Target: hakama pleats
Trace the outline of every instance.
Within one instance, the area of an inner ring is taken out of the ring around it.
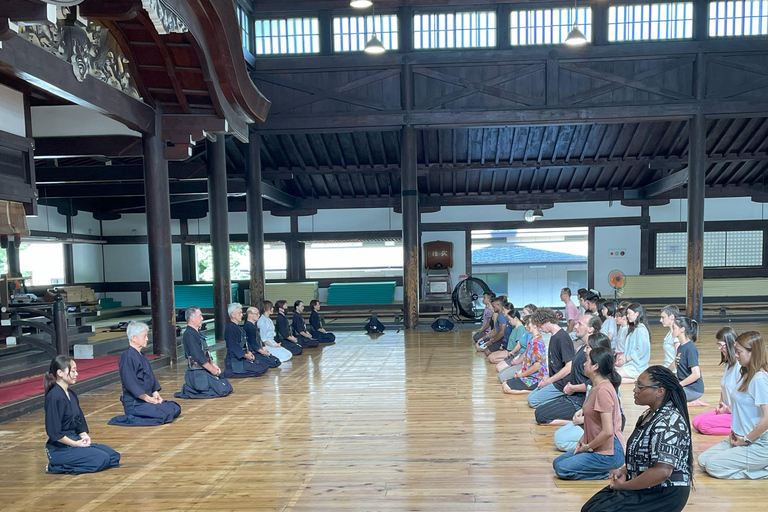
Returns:
[[[96,472],[111,468],[119,467],[120,454],[108,446],[94,443],[87,447],[55,446],[49,441],[46,445],[46,450],[49,461],[47,473],[56,474],[69,474],[73,475]]]
[[[179,404],[173,401],[166,400],[159,404],[152,404],[141,400],[137,400],[130,396],[124,395],[120,397],[123,404],[125,414],[114,417],[108,423],[109,425],[122,426],[156,426],[172,422],[181,412],[181,408]]]
[[[181,391],[174,394],[175,398],[196,399],[202,399],[224,397],[233,392],[233,387],[226,378],[219,376],[215,376],[203,369],[187,369],[185,376],[185,382]]]

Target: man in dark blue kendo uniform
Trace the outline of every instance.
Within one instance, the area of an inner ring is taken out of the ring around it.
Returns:
[[[148,327],[145,323],[130,321],[126,331],[129,341],[129,347],[119,358],[119,370],[123,391],[121,398],[125,414],[114,417],[107,423],[111,425],[128,426],[155,426],[171,422],[180,415],[181,409],[180,405],[174,401],[164,400],[159,393],[161,387],[154,373],[146,356],[140,351],[147,346],[148,338]]]
[[[188,361],[188,369],[185,375],[185,382],[181,391],[174,394],[175,398],[187,398],[191,399],[224,397],[234,391],[228,380],[222,375],[222,371],[213,361],[207,348],[206,338],[199,330],[203,322],[202,310],[195,306],[191,306],[186,310],[185,315],[187,326],[183,336],[184,351]]]
[[[304,308],[303,301],[297,300],[294,304],[294,314],[292,320],[292,325],[293,331],[298,343],[304,348],[315,348],[319,346],[319,341],[313,337],[311,333],[306,328],[302,315]]]
[[[227,311],[230,316],[230,321],[227,325],[224,336],[226,342],[227,352],[225,360],[225,369],[224,376],[228,378],[239,378],[254,377],[262,375],[270,368],[269,364],[262,360],[257,360],[254,354],[244,349],[243,347],[246,336],[244,330],[239,324],[242,319],[242,305],[238,303],[233,303],[228,305]]]
[[[247,308],[246,313],[246,320],[243,326],[246,336],[248,349],[254,356],[256,360],[261,361],[266,364],[270,368],[275,368],[281,365],[280,359],[271,354],[261,338],[257,323],[260,317],[260,313],[258,308],[252,306]]]
[[[324,327],[324,321],[319,313],[320,307],[320,301],[316,299],[310,300],[310,307],[311,311],[309,320],[310,324],[309,330],[312,336],[321,343],[334,343],[336,339],[335,334],[326,331]]]

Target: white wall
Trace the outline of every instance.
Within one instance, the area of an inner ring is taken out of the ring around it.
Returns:
[[[525,211],[519,211],[507,210],[505,205],[480,205],[478,206],[451,206],[443,207],[438,212],[422,214],[421,219],[422,223],[505,221],[524,221]],[[641,212],[641,207],[626,207],[621,205],[619,201],[615,201],[611,206],[606,202],[565,203],[557,204],[552,208],[544,211],[544,219],[551,220],[589,219],[639,216]],[[531,227],[536,227],[534,222]]]
[[[94,219],[92,213],[84,211],[79,211],[77,215],[72,218],[72,231],[76,234],[97,235],[97,236],[101,234],[100,222],[98,220]]]
[[[60,233],[66,233],[66,216],[58,214],[56,207],[42,205],[38,205],[38,216],[27,216],[27,223],[30,230],[37,231],[48,231]]]
[[[104,271],[107,282],[124,282],[149,281],[149,267],[147,246],[143,244],[137,244],[127,245],[104,245]]]
[[[24,104],[24,95],[20,92],[0,84],[0,131],[4,131],[22,137],[26,137],[26,130]]]
[[[607,282],[608,274],[614,269],[622,271],[627,275],[638,275],[640,271],[641,249],[641,231],[640,226],[613,226],[609,227],[595,227],[595,261],[594,280],[595,288],[605,297],[613,295],[613,289]],[[611,256],[611,251],[625,251],[625,255],[621,257]]]
[[[103,282],[103,269],[102,246],[98,244],[73,244],[73,252],[74,274],[75,282],[81,283],[86,282]]]
[[[138,236],[147,235],[147,228],[146,215],[143,213],[138,213],[134,214],[123,214],[120,219],[114,220],[102,221],[102,227],[104,236]]]
[[[766,220],[768,213],[768,208],[762,203],[753,202],[748,196],[738,198],[708,198],[705,202],[705,221]],[[687,199],[674,199],[667,205],[650,207],[651,223],[666,222],[687,222]]]
[[[319,210],[317,214],[310,216],[299,217],[299,231],[304,232],[322,232],[345,231],[354,232],[398,230],[402,230],[402,215],[394,212],[391,208],[370,208],[366,209],[356,208],[358,209]],[[290,226],[286,232],[290,231]]]
[[[290,218],[273,216],[268,211],[263,214],[264,229],[265,233],[290,233]],[[230,212],[228,217],[229,229],[230,234],[248,234],[246,212]],[[189,234],[194,235],[206,235],[210,234],[210,221],[208,216],[200,219],[189,219],[188,224]]]
[[[95,111],[78,105],[57,105],[55,106],[41,106],[31,107],[31,114],[33,137],[69,137],[115,135],[132,135],[140,138],[141,134],[128,128],[119,122],[102,115]]]

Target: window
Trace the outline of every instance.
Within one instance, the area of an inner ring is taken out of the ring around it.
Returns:
[[[478,12],[467,12],[428,14],[415,14],[413,19],[414,29],[414,49],[461,48],[496,47],[496,13],[492,11],[480,11]]]
[[[691,38],[693,34],[693,2],[685,3],[671,3],[643,5],[626,5],[609,7],[608,40],[613,41],[664,40]]]
[[[366,44],[374,32],[387,50],[398,50],[398,20],[396,15],[376,15],[378,16],[338,17],[333,18],[334,52],[363,51]]]
[[[19,263],[22,276],[26,278],[26,285],[31,286],[44,286],[64,283],[65,277],[63,244],[59,243],[35,242],[23,242],[19,249]],[[0,274],[8,274],[7,251],[0,248]]]
[[[714,231],[704,233],[704,267],[730,267],[763,266],[763,231]],[[684,268],[687,264],[687,232],[661,233],[656,234],[656,255],[655,267],[659,269],[666,268]]]
[[[319,26],[319,18],[288,18],[290,19],[255,20],[255,50],[258,55],[319,53],[320,49]]]
[[[287,257],[285,244],[281,242],[272,242],[264,245],[265,266],[265,279],[286,279]],[[230,247],[230,280],[250,280],[250,255],[248,243],[232,243]],[[209,282],[213,280],[212,256],[211,246],[207,244],[196,245],[197,277],[198,281]]]
[[[250,51],[251,47],[251,28],[250,21],[246,12],[241,6],[237,6],[237,11],[241,34],[241,38],[242,46]]]
[[[510,25],[510,42],[511,46],[524,45],[562,44],[573,27],[574,19],[586,36],[587,41],[591,41],[591,33],[592,13],[590,7],[581,7],[576,9],[568,8],[537,10],[515,11],[511,12]]]
[[[396,277],[402,275],[403,267],[403,247],[401,241],[342,241],[305,244],[306,275],[308,279],[351,277]]]
[[[734,36],[768,35],[768,0],[756,1],[742,1],[710,2],[709,7],[709,37]]]

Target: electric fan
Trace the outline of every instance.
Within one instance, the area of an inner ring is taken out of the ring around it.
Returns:
[[[617,299],[618,290],[622,289],[625,285],[626,277],[622,271],[618,270],[612,270],[608,276],[608,282],[614,291],[614,303]]]
[[[470,277],[459,282],[452,292],[452,312],[451,317],[458,322],[477,322],[482,319],[484,308],[482,301],[483,294],[492,292],[485,282],[476,278]]]

